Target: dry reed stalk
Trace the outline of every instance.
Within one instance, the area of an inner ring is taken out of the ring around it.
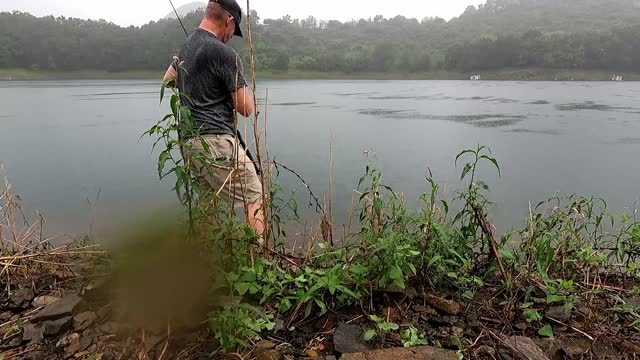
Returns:
[[[37,221],[30,225],[20,205],[20,196],[12,194],[10,182],[5,178],[5,186],[0,196],[0,248],[0,276],[7,276],[7,290],[10,290],[12,276],[20,274],[27,275],[35,269],[42,269],[38,266],[60,267],[68,270],[70,266],[82,265],[78,257],[91,255],[104,254],[104,251],[98,250],[97,245],[77,247],[67,245],[52,247],[51,243],[57,237],[44,238],[44,217],[38,212],[36,216]],[[23,225],[19,226],[16,217],[19,213],[22,218]],[[40,231],[36,231],[39,227]]]
[[[251,13],[250,0],[247,0],[247,13],[246,20],[247,36],[249,48],[250,70],[251,74],[253,98],[254,104],[254,117],[253,121],[254,139],[256,146],[256,160],[261,168],[263,167],[259,131],[259,118],[258,103],[256,95],[256,76],[254,51],[251,28]],[[263,207],[263,235],[264,244],[266,248],[270,248],[269,240],[269,231],[270,227],[267,219],[268,207],[268,201],[266,201],[265,182],[265,175],[264,170],[260,172],[263,199],[262,203]]]

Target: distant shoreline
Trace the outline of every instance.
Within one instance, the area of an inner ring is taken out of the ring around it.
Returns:
[[[442,71],[437,71],[422,73],[330,73],[297,71],[283,72],[257,72],[256,77],[261,80],[310,80],[314,79],[335,80],[469,80],[472,75],[479,75],[479,80],[498,81],[610,81],[613,74],[622,75],[625,81],[640,81],[640,73],[631,73],[595,70],[555,69],[504,69],[500,70],[472,73],[462,73]],[[120,80],[158,80],[163,76],[163,72],[153,71],[134,71],[112,72],[99,70],[61,71],[39,71],[20,69],[0,69],[0,81],[7,80]]]

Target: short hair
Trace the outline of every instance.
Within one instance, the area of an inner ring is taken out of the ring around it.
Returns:
[[[224,21],[226,17],[229,13],[216,2],[212,1],[209,1],[208,5],[205,11],[205,17],[210,20],[218,22]]]

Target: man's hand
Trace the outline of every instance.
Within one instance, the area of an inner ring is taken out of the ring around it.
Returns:
[[[163,83],[166,83],[168,80],[168,85],[173,87],[174,85],[175,87],[175,80],[177,77],[177,73],[175,69],[174,70],[173,65],[170,65],[165,74],[163,78]]]
[[[254,109],[254,102],[252,97],[248,85],[232,93],[233,106],[236,110],[240,114],[245,117],[249,117],[253,113]]]

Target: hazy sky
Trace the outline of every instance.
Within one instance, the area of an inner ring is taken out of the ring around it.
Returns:
[[[323,20],[335,19],[343,21],[353,19],[366,18],[381,14],[388,18],[397,15],[420,19],[426,16],[438,16],[447,19],[460,15],[470,3],[480,3],[484,0],[413,0],[326,0],[322,1],[302,0],[250,0],[251,7],[256,10],[261,18],[280,18],[284,15],[288,14],[295,18],[305,18],[310,15]],[[82,18],[103,19],[125,26],[132,25],[140,25],[161,18],[172,10],[168,0],[108,0],[104,1],[84,0],[0,0],[0,11],[9,11],[18,10],[31,13],[37,16],[51,15]],[[195,0],[173,0],[177,7]],[[238,0],[242,7],[246,9],[246,0]]]

